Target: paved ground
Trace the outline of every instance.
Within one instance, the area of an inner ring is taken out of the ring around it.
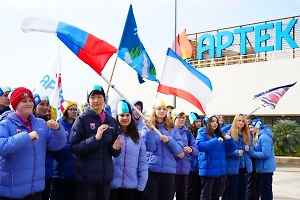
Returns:
[[[273,188],[274,200],[300,200],[300,165],[299,168],[290,168],[278,167],[276,171],[274,172],[273,181]],[[174,200],[176,199],[175,197]]]
[[[273,187],[274,199],[277,200],[299,200],[300,198],[300,165],[299,168],[277,168],[277,169],[274,174]]]

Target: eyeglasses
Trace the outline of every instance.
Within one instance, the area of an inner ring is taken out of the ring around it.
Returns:
[[[77,112],[79,110],[76,108],[69,108],[71,109],[67,109],[72,112]]]

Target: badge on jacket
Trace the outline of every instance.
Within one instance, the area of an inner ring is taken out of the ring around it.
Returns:
[[[95,129],[95,123],[90,123],[90,127],[91,129]]]

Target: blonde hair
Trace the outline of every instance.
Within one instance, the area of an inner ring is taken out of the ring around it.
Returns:
[[[244,125],[241,131],[243,140],[246,144],[250,145],[250,133],[248,125],[246,120],[246,116],[242,114],[237,114],[234,118],[233,123],[232,121],[232,126],[229,132],[231,133],[231,135],[234,139],[236,142],[238,139],[238,132],[239,134],[238,125],[238,118],[241,117],[243,118],[244,124]]]
[[[256,146],[258,141],[258,136],[259,134],[258,133],[260,132],[256,133],[253,135],[252,133],[253,140],[252,138],[253,142],[253,145]]]
[[[167,115],[164,118],[164,123],[163,121],[165,129],[169,132],[171,132],[171,130],[174,126],[174,124],[171,119],[168,118]],[[156,119],[156,114],[155,110],[154,110],[151,115],[150,117],[150,121],[151,120],[153,125],[154,125],[157,129],[159,124]]]

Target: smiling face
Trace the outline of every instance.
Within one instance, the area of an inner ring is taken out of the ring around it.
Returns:
[[[99,92],[92,92],[89,98],[89,104],[92,109],[96,111],[100,111],[103,110],[103,107],[105,103],[104,101],[104,97],[99,93],[101,92],[97,93]]]
[[[35,114],[36,116],[41,117],[46,116],[46,115],[49,110],[49,102],[46,100],[41,101],[36,107],[35,110]]]
[[[212,129],[212,130],[216,130],[218,127],[218,121],[217,117],[212,117],[211,120],[210,125]]]
[[[121,127],[125,128],[126,127],[130,124],[131,120],[131,116],[130,113],[122,113],[118,115],[118,121]]]
[[[25,97],[27,98],[23,98],[18,104],[15,111],[20,115],[25,118],[28,118],[31,113],[32,113],[33,107],[34,104],[32,99],[29,97]]]

